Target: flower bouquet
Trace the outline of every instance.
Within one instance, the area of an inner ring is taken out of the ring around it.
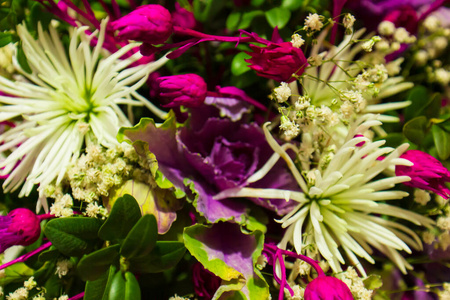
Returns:
[[[306,1],[218,0],[137,1],[133,0],[4,0],[0,9],[0,174],[2,181],[0,208],[0,299],[14,300],[183,299],[450,299],[450,101],[450,10],[448,0],[310,0]]]

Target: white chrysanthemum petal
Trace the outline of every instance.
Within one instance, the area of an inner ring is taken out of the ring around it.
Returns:
[[[142,54],[136,53],[125,59],[119,59],[126,53],[140,45],[128,44],[112,55],[102,48],[107,22],[103,20],[98,33],[86,34],[87,27],[71,29],[69,47],[67,54],[56,30],[53,26],[46,32],[38,24],[38,39],[34,40],[24,25],[19,25],[17,29],[31,73],[26,73],[14,59],[18,69],[28,81],[12,81],[0,76],[0,90],[9,96],[0,96],[0,117],[3,121],[20,116],[24,119],[14,128],[9,129],[0,135],[0,152],[10,150],[11,154],[0,163],[3,175],[10,174],[3,184],[5,191],[11,191],[17,188],[26,180],[19,196],[28,195],[35,184],[46,185],[54,181],[60,182],[65,175],[66,169],[71,162],[80,155],[80,151],[83,145],[98,144],[108,147],[118,144],[116,136],[120,127],[131,125],[117,104],[145,105],[160,116],[166,115],[143,97],[136,98],[136,90],[144,84],[150,71],[159,67],[168,59],[164,58],[156,62],[125,69],[134,62],[141,58]],[[95,46],[92,50],[91,43],[95,35],[99,35]]]

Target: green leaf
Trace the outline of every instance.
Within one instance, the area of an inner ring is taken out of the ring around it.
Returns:
[[[117,244],[112,246],[100,249],[96,251],[82,257],[78,264],[77,269],[80,276],[82,280],[87,281],[93,281],[99,278],[104,273],[108,270],[116,259],[118,264],[119,251],[119,247],[121,247]]]
[[[140,208],[143,215],[148,214],[154,215],[157,221],[158,231],[159,234],[165,234],[170,228],[172,224],[176,219],[177,216],[176,211],[182,208],[183,202],[176,198],[172,191],[174,189],[164,189],[157,187],[152,187],[147,184],[133,180],[129,180],[117,189],[111,191],[110,196],[106,203],[106,207],[113,205],[116,199],[126,194],[132,195],[136,200]]]
[[[108,283],[111,284],[112,279],[115,273],[116,269],[113,265],[107,271],[102,274],[99,278],[93,281],[87,281],[85,289],[84,300],[97,300],[101,299],[104,300],[108,300],[108,292],[109,290]]]
[[[235,55],[232,61],[231,66],[231,71],[233,75],[238,76],[250,70],[251,69],[247,66],[250,64],[243,60],[252,57],[244,52],[240,52],[236,55]]]
[[[426,117],[430,119],[433,118],[438,118],[439,116],[442,102],[442,98],[440,93],[434,93],[430,98],[430,99],[424,110],[424,113]]]
[[[135,258],[130,260],[130,270],[134,272],[149,273],[157,273],[171,268],[175,266],[183,256],[186,250],[182,242],[170,241],[158,241],[155,246],[152,252],[148,255],[144,257]]]
[[[129,259],[136,257],[144,256],[150,253],[153,249],[155,245],[157,240],[158,230],[157,224],[155,216],[147,214],[143,216],[135,225],[128,234],[124,241],[122,246],[120,250],[121,255]]]
[[[8,32],[0,32],[0,47],[3,47],[7,45],[13,41],[13,34]]]
[[[75,217],[68,218],[61,218],[50,220],[44,228],[44,233],[52,243],[54,247],[67,256],[81,256],[91,251],[96,243],[98,242],[98,238],[97,233],[101,225],[101,221],[95,218]]]
[[[226,22],[226,28],[229,30],[233,31],[237,29],[242,18],[242,13],[237,11],[234,11],[228,15]]]
[[[5,275],[0,278],[0,286],[2,286],[3,287],[12,282],[17,282],[22,283],[26,280],[31,276],[33,276],[34,271],[30,268],[24,263],[17,263],[10,266],[5,269],[4,274]]]
[[[263,4],[265,0],[251,0],[251,5],[255,7],[258,7],[262,5]]]
[[[271,26],[273,28],[278,27],[278,29],[282,29],[288,22],[290,18],[291,14],[290,10],[287,9],[282,7],[276,7],[266,12],[266,18],[268,22]]]
[[[121,240],[125,238],[131,229],[141,217],[141,213],[140,208],[138,204],[135,199],[131,196],[126,194],[122,197],[118,198],[115,202],[113,206],[109,216],[105,222],[101,227],[98,233],[99,237],[104,240],[113,241]]]
[[[281,6],[284,8],[288,9],[292,11],[297,10],[302,6],[303,2],[304,1],[294,0],[283,0]]]
[[[62,256],[61,252],[56,249],[56,248],[52,246],[50,249],[43,252],[39,254],[38,261],[40,262],[44,262],[57,259],[61,256]]]
[[[383,284],[382,279],[381,281],[381,276],[377,275],[369,275],[368,277],[364,279],[364,285],[366,289],[370,290],[374,290],[380,288]]]
[[[112,280],[111,287],[110,287],[108,300],[140,300],[141,298],[140,288],[138,283],[134,275],[130,272],[126,272],[124,277],[121,271],[118,271],[114,276]]]
[[[428,121],[426,117],[422,116],[413,119],[406,123],[403,128],[403,134],[412,142],[416,144],[421,144],[423,140],[425,137],[428,125]]]
[[[438,155],[441,160],[448,160],[446,159],[450,157],[450,132],[448,132],[443,129],[438,125],[433,125],[432,128],[432,133],[434,140],[434,141]]]
[[[19,44],[19,46],[17,48],[17,53],[16,57],[19,64],[25,72],[30,73],[32,73],[32,71],[28,64],[27,59],[23,50],[23,48],[21,44]]]
[[[404,112],[405,116],[405,120],[408,121],[414,118],[415,117],[420,116],[424,108],[427,104],[429,102],[428,91],[424,86],[417,86],[410,90],[408,97],[407,95],[407,100],[411,101],[411,105],[405,108]]]
[[[252,11],[244,13],[238,26],[237,29],[244,29],[249,28],[254,18],[259,16],[263,16],[264,14],[264,12],[260,10],[255,10],[257,11]]]

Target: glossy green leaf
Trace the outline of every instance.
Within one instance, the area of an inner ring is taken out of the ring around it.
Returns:
[[[268,22],[271,26],[273,28],[278,27],[278,29],[282,29],[288,22],[290,18],[291,14],[290,10],[287,9],[282,7],[275,7],[266,12],[266,18]]]
[[[299,9],[302,6],[303,2],[304,1],[294,0],[283,0],[281,6],[284,8],[288,9],[292,11]]]
[[[97,279],[110,268],[110,266],[117,260],[118,263],[119,251],[119,247],[121,247],[117,244],[112,246],[100,249],[96,251],[82,257],[78,264],[77,269],[80,275],[81,279],[86,281],[88,280],[92,281]]]
[[[364,285],[366,289],[370,290],[374,290],[380,288],[383,284],[382,279],[381,281],[381,276],[377,275],[370,275],[364,279]]]
[[[0,47],[3,47],[7,45],[13,41],[13,34],[8,32],[0,32]]]
[[[108,282],[111,284],[112,279],[117,269],[112,265],[107,271],[102,274],[99,278],[93,281],[86,281],[85,293],[83,299],[86,300],[108,300],[108,290],[109,292]]]
[[[242,17],[242,13],[240,12],[234,11],[228,15],[226,22],[226,28],[229,30],[233,31],[237,29],[238,27]]]
[[[109,216],[105,222],[101,227],[98,233],[99,237],[104,240],[115,241],[124,239],[128,233],[131,229],[141,217],[141,211],[139,206],[135,199],[131,196],[126,194],[122,197],[118,198],[115,202],[112,208]]]
[[[425,108],[424,111],[425,116],[430,119],[433,118],[438,118],[440,113],[442,101],[442,97],[440,93],[434,93],[430,98],[430,99]]]
[[[155,216],[157,223],[159,234],[164,234],[169,230],[172,224],[176,219],[177,216],[176,211],[182,208],[183,202],[175,197],[172,191],[174,189],[165,189],[158,187],[152,187],[147,184],[132,180],[127,180],[120,188],[113,190],[110,194],[109,200],[104,204],[108,207],[115,202],[118,198],[128,194],[135,198],[140,208],[143,215],[147,214],[151,214]]]
[[[450,132],[448,132],[443,129],[438,125],[433,125],[432,128],[432,133],[434,141],[438,155],[441,160],[448,160],[446,159],[450,157]]]
[[[125,286],[126,284],[125,279],[121,271],[118,271],[113,277],[110,287],[108,297],[109,300],[124,300],[125,291],[126,287]]]
[[[247,12],[243,14],[239,24],[236,29],[247,29],[251,24],[254,18],[255,18],[259,16],[264,16],[264,12],[260,10],[257,10],[253,11]]]
[[[406,123],[403,128],[403,134],[412,142],[416,144],[421,144],[422,142],[425,137],[427,129],[429,123],[427,118],[423,116],[421,116],[413,119]]]
[[[157,222],[155,216],[151,215],[144,215],[135,225],[128,234],[124,241],[120,250],[121,255],[129,259],[136,257],[144,256],[150,253],[156,244],[158,232]]]
[[[13,282],[23,283],[26,280],[31,276],[33,276],[34,271],[30,268],[24,263],[16,263],[4,269],[4,276],[0,277],[0,286],[5,286],[10,283]]]
[[[415,117],[420,116],[424,108],[430,100],[428,96],[428,90],[423,86],[416,86],[410,91],[407,97],[407,100],[411,101],[411,105],[405,108],[404,112],[405,120],[408,121],[414,118]]]
[[[121,271],[118,271],[114,276],[111,283],[108,300],[141,300],[140,288],[138,283],[135,277],[131,272],[127,272],[123,275]]]
[[[250,70],[249,66],[248,68],[249,63],[248,63],[243,59],[247,59],[251,57],[250,56],[244,52],[241,52],[234,56],[234,57],[231,64],[231,71],[233,75],[238,76]]]
[[[147,273],[157,273],[171,268],[175,266],[180,260],[183,256],[186,250],[182,242],[168,241],[158,241],[155,246],[152,252],[148,255],[144,257],[134,258],[136,259],[130,259],[130,270],[134,272]]]
[[[98,242],[98,238],[97,233],[101,225],[101,221],[95,218],[77,217],[72,217],[68,218],[61,218],[50,220],[44,228],[44,233],[48,239],[52,242],[53,246],[62,253],[68,256],[81,256],[91,251],[96,243]]]
[[[261,6],[264,2],[266,0],[251,0],[251,5],[256,7]]]

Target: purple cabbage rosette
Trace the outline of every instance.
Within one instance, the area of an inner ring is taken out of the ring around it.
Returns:
[[[248,209],[248,204],[238,199],[213,200],[214,196],[223,190],[242,187],[249,185],[246,180],[268,161],[273,152],[266,141],[263,133],[259,126],[253,123],[234,122],[227,118],[219,118],[217,108],[206,106],[192,110],[190,119],[182,127],[178,127],[172,113],[165,123],[158,126],[150,119],[144,119],[134,128],[124,129],[120,132],[133,142],[138,151],[148,150],[156,156],[160,172],[178,188],[184,189],[187,194],[191,193],[190,188],[197,195],[194,201],[197,211],[201,214],[210,222],[216,222],[220,220],[234,220],[240,223],[246,221],[243,217]],[[294,181],[280,162],[264,180],[257,181],[258,187],[273,188],[288,188],[295,189]],[[281,214],[286,213],[292,204],[282,199],[251,199],[256,204]]]

